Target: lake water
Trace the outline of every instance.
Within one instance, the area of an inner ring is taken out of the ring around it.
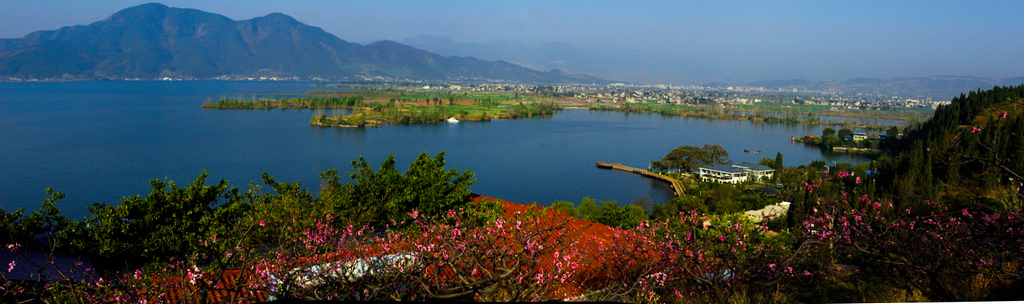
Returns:
[[[473,170],[478,180],[472,191],[515,202],[549,204],[557,200],[579,201],[585,197],[629,203],[645,195],[660,203],[673,196],[669,185],[626,172],[596,169],[595,161],[617,162],[643,168],[677,146],[715,144],[726,148],[734,162],[754,162],[781,152],[788,167],[820,160],[858,163],[865,159],[843,154],[823,155],[818,149],[790,143],[789,137],[821,133],[821,126],[767,124],[738,121],[568,110],[546,119],[385,127],[364,129],[310,127],[311,110],[220,110],[199,108],[203,102],[244,94],[301,93],[312,89],[307,82],[108,82],[32,83],[0,83],[0,204],[6,211],[21,207],[34,211],[45,197],[44,188],[51,187],[68,195],[59,205],[66,216],[82,217],[91,203],[116,203],[124,196],[148,194],[150,180],[168,177],[180,185],[187,185],[205,169],[211,174],[210,184],[222,178],[243,189],[266,171],[280,181],[297,182],[314,191],[320,184],[317,174],[329,168],[350,172],[350,162],[362,155],[375,167],[391,153],[402,170],[420,153],[446,152],[448,167]],[[762,150],[762,154],[742,153],[743,149]]]

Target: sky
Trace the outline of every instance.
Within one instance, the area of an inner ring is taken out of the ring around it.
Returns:
[[[458,42],[488,43],[506,41],[538,46],[556,41],[582,50],[574,72],[587,72],[607,79],[651,83],[697,84],[712,82],[742,82],[785,79],[840,80],[862,77],[916,77],[946,75],[1003,78],[1024,76],[1024,1],[696,1],[354,1],[316,0],[294,1],[168,0],[160,3],[173,7],[198,9],[240,20],[281,12],[351,42],[366,43],[384,39],[399,40],[426,35],[447,37]],[[88,24],[105,18],[122,9],[152,1],[110,0],[0,0],[0,38],[17,38],[38,30],[52,30],[63,26]]]

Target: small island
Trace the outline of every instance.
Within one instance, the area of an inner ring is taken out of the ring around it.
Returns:
[[[474,122],[489,121],[493,119],[516,119],[549,116],[565,108],[564,104],[542,96],[522,95],[518,93],[504,94],[495,92],[459,93],[436,91],[415,91],[378,88],[347,91],[312,91],[308,97],[268,98],[248,100],[228,99],[202,104],[203,108],[226,109],[352,109],[351,114],[346,115],[330,116],[320,110],[310,118],[310,125],[324,127],[373,127],[389,124],[425,124],[451,122]]]
[[[374,127],[390,124],[423,124],[489,121],[493,119],[513,119],[549,116],[565,108],[587,109],[591,111],[612,111],[630,114],[655,114],[696,118],[751,121],[755,123],[839,126],[846,129],[879,132],[900,123],[910,125],[917,123],[929,111],[920,109],[841,109],[834,106],[796,103],[778,99],[771,102],[733,102],[727,99],[695,98],[689,102],[670,102],[656,99],[602,98],[586,92],[608,90],[599,88],[564,86],[508,85],[475,85],[465,86],[452,84],[417,86],[406,84],[343,84],[336,85],[318,84],[319,89],[297,96],[273,95],[260,97],[253,96],[204,103],[203,108],[224,109],[306,109],[320,110],[347,109],[352,111],[343,115],[331,115],[325,111],[318,111],[310,117],[309,125],[320,127]]]

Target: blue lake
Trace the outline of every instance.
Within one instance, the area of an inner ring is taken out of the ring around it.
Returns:
[[[445,150],[448,167],[472,170],[478,179],[473,192],[521,203],[537,202],[546,205],[558,200],[580,201],[584,197],[629,203],[642,196],[650,196],[659,203],[672,197],[669,185],[625,172],[596,169],[595,161],[617,162],[643,168],[677,146],[715,144],[726,148],[734,162],[756,162],[781,152],[788,167],[820,160],[858,163],[866,159],[843,154],[823,155],[818,149],[790,143],[790,137],[821,133],[822,126],[788,125],[573,110],[565,110],[552,118],[474,123],[398,126],[363,129],[311,127],[308,122],[313,110],[219,110],[199,108],[203,102],[246,94],[301,93],[313,89],[308,83],[294,82],[107,82],[31,83],[0,83],[0,204],[6,211],[21,207],[35,211],[48,186],[68,195],[59,205],[66,216],[82,217],[91,203],[116,203],[124,196],[148,194],[151,179],[169,178],[181,185],[187,185],[205,169],[211,174],[210,184],[221,178],[242,189],[266,171],[279,181],[298,182],[311,191],[319,188],[318,174],[331,167],[348,173],[351,161],[362,155],[375,167],[391,153],[402,169],[423,151],[432,155]],[[761,150],[762,154],[742,153],[743,149]]]

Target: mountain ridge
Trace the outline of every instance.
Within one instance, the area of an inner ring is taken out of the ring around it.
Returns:
[[[395,42],[385,42],[362,45],[346,41],[315,26],[309,26],[283,13],[272,13],[265,16],[236,21],[224,16],[193,9],[175,8],[157,3],[149,3],[121,10],[102,20],[86,25],[67,26],[54,30],[37,31],[16,39],[0,39],[0,78],[19,79],[71,78],[78,79],[157,79],[165,77],[187,79],[207,79],[229,77],[263,76],[338,80],[376,78],[423,81],[550,83],[604,83],[608,81],[587,75],[569,74],[558,71],[538,71],[504,61],[487,61],[469,57],[443,56]]]

